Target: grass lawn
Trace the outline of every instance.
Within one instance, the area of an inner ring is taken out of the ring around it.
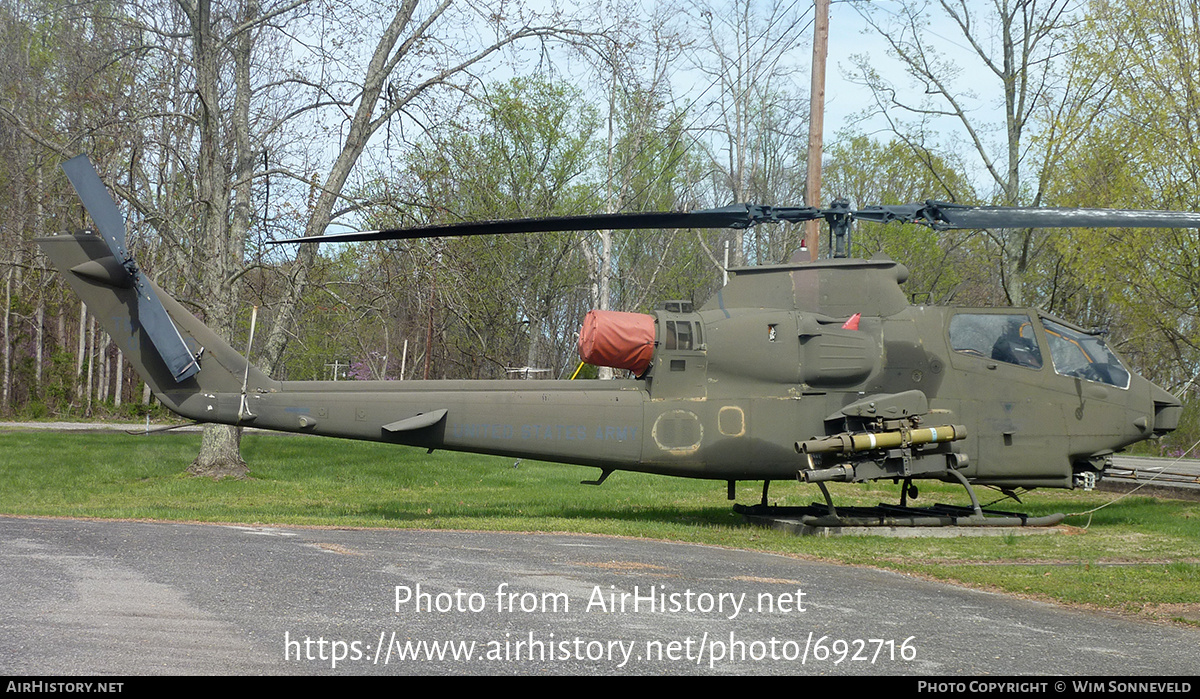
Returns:
[[[121,434],[0,431],[0,514],[322,526],[573,532],[665,539],[767,551],[811,559],[883,568],[940,580],[1153,619],[1200,626],[1200,503],[1096,492],[1040,490],[995,507],[1037,515],[1097,511],[1069,517],[1067,535],[899,539],[869,536],[832,538],[799,537],[745,525],[725,498],[725,483],[617,472],[600,488],[579,484],[597,475],[597,469],[478,456],[303,436],[247,434],[242,451],[251,468],[251,479],[215,481],[189,477],[183,472],[198,451],[199,435],[174,433],[135,437]],[[898,488],[889,483],[831,486],[836,504],[898,502]],[[816,487],[780,482],[772,484],[771,499],[775,504],[802,505],[822,499]],[[921,481],[921,497],[913,504],[969,504],[961,487]],[[741,482],[738,497],[744,503],[758,502],[762,482]],[[980,491],[981,501],[990,502],[992,491]]]

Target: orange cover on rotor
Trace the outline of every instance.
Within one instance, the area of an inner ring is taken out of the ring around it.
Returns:
[[[592,310],[587,313],[581,330],[578,347],[580,357],[585,362],[592,365],[626,369],[639,376],[645,372],[649,366],[653,355],[655,339],[655,317],[646,314],[596,310]]]

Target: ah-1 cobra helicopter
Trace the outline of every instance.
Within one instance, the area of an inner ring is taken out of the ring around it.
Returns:
[[[597,485],[618,470],[727,481],[731,500],[737,480],[764,480],[763,506],[771,480],[799,480],[820,485],[830,513],[837,514],[824,483],[903,480],[902,506],[915,478],[958,482],[967,488],[973,506],[954,516],[959,524],[985,520],[972,485],[994,486],[1011,495],[1019,489],[1089,487],[1103,474],[1110,455],[1131,444],[1175,429],[1183,409],[1179,399],[1130,370],[1098,335],[1034,309],[912,306],[901,289],[908,269],[891,259],[856,260],[844,257],[851,220],[914,223],[941,229],[1036,227],[1198,227],[1200,213],[968,207],[932,202],[851,210],[841,201],[829,208],[738,206],[703,211],[600,215],[490,222],[323,236],[307,243],[550,231],[656,228],[743,228],[770,222],[825,219],[836,242],[834,259],[734,269],[732,280],[698,310],[690,302],[668,301],[651,314],[590,312],[579,342],[585,361],[629,370],[636,379],[596,380],[341,382],[277,381],[267,377],[148,279],[126,250],[124,219],[86,157],[78,156],[63,166],[100,233],[44,237],[37,241],[167,408],[198,421],[593,466],[602,470]],[[994,523],[1016,524],[1011,518],[987,518]]]

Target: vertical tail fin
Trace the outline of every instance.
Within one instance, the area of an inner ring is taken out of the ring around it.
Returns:
[[[86,234],[51,236],[36,241],[159,399],[174,412],[205,421],[204,410],[198,406],[204,400],[188,400],[203,393],[237,393],[245,390],[277,390],[278,384],[248,364],[246,359],[148,279],[125,249],[124,220],[87,159],[81,155],[63,166],[101,232],[101,236]]]

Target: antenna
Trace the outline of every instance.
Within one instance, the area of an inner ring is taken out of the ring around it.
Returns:
[[[250,356],[255,330],[258,307],[256,304],[252,309],[250,330],[246,353],[245,352],[246,366],[244,375],[238,414],[238,422],[248,418],[252,419],[256,417],[249,411],[246,395],[247,397],[248,376],[250,368]]]

